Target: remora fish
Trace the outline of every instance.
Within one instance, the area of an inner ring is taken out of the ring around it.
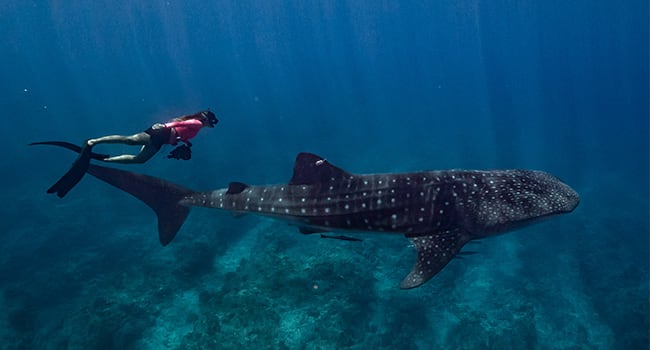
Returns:
[[[418,257],[414,267],[401,283],[403,289],[418,287],[439,272],[469,241],[506,232],[550,216],[574,211],[579,202],[579,196],[575,191],[555,177],[545,172],[525,170],[503,170],[485,171],[451,170],[390,174],[357,175],[345,171],[314,154],[301,153],[297,156],[292,177],[288,184],[261,186],[253,186],[238,182],[231,183],[228,188],[205,192],[196,192],[157,178],[106,167],[90,165],[88,173],[131,194],[148,204],[158,215],[159,239],[166,246],[174,237],[188,215],[190,206],[200,206],[238,212],[251,212],[290,222],[299,226],[303,233],[334,231],[367,231],[402,234],[409,238],[417,249]]]

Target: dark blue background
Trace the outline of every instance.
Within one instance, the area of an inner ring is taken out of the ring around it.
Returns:
[[[214,110],[222,122],[215,129],[202,131],[196,139],[191,162],[170,161],[162,153],[146,164],[127,168],[170,179],[196,189],[219,188],[234,180],[258,184],[286,182],[290,176],[293,159],[299,151],[313,151],[351,172],[379,172],[453,168],[529,168],[550,171],[574,187],[583,197],[578,211],[552,224],[491,241],[486,253],[466,265],[499,265],[500,239],[520,248],[519,269],[512,279],[530,281],[533,290],[553,287],[539,276],[562,275],[576,286],[569,288],[589,311],[574,320],[584,334],[601,334],[604,340],[582,340],[593,346],[622,347],[648,344],[648,7],[647,1],[433,1],[429,2],[367,1],[187,1],[117,2],[5,1],[0,4],[0,109],[4,143],[1,224],[2,284],[19,290],[29,283],[32,297],[17,298],[7,291],[3,303],[36,314],[24,329],[9,327],[7,333],[15,343],[42,347],[49,334],[36,325],[70,319],[65,310],[53,311],[36,302],[46,282],[30,273],[41,268],[39,260],[54,268],[47,276],[60,280],[79,274],[56,270],[63,261],[84,262],[89,270],[110,274],[95,258],[79,258],[84,249],[103,256],[119,251],[115,232],[139,230],[137,244],[149,244],[143,254],[125,255],[123,263],[138,274],[138,264],[156,254],[169,257],[176,248],[157,248],[149,209],[88,177],[63,200],[46,195],[44,190],[65,171],[75,156],[62,150],[26,146],[28,142],[52,139],[76,142],[106,134],[139,132],[153,123],[206,108]],[[178,245],[189,244],[201,233],[218,226],[244,234],[261,220],[228,221],[227,215],[204,211],[190,219],[197,224],[181,232]],[[453,289],[440,281],[450,281],[465,289],[455,273],[433,279],[414,294],[396,291],[394,305],[410,298],[432,298],[433,284],[441,294]],[[442,321],[431,316],[412,339],[412,346],[452,346],[465,336],[437,337],[427,329]],[[526,339],[506,344],[495,330],[480,326],[475,343],[496,346],[551,346],[548,340]],[[388,277],[395,287],[412,262],[412,252],[392,239],[390,243],[404,258]],[[568,261],[536,272],[527,270],[556,258],[561,250]],[[539,304],[542,297],[518,293],[522,288],[510,285],[526,306]],[[307,239],[283,226],[274,226],[297,242]],[[497,324],[488,312],[466,318]],[[361,260],[362,270],[371,271],[383,262]],[[565,316],[551,306],[546,310],[560,325]],[[351,343],[379,347],[355,334]],[[419,307],[445,311],[445,305],[432,302]],[[135,149],[106,146],[102,151],[113,153]],[[371,303],[387,303],[381,292]],[[110,344],[135,346],[123,338]],[[492,288],[502,288],[512,281],[497,281]],[[343,255],[351,252],[336,245],[332,249]],[[77,295],[62,300],[83,304]],[[380,323],[378,327],[390,334],[390,325]],[[8,307],[8,323],[17,315]],[[80,279],[77,289],[88,290]],[[571,343],[556,343],[559,349]]]

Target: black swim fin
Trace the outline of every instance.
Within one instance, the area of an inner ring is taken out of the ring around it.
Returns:
[[[78,145],[67,142],[61,141],[45,141],[41,142],[33,142],[28,145],[48,145],[60,147],[73,151],[77,153],[81,153],[82,147],[78,146]],[[105,159],[111,157],[107,154],[103,154],[91,152],[91,158],[97,160],[103,161]]]
[[[91,147],[85,146],[80,149],[80,153],[70,169],[52,186],[47,191],[47,193],[56,193],[58,197],[63,198],[82,178],[86,172],[89,166],[91,157]]]

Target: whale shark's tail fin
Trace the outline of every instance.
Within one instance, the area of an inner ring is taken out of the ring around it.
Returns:
[[[93,176],[126,192],[146,203],[157,214],[158,220],[158,229],[160,242],[164,246],[171,242],[184,222],[191,208],[179,204],[179,201],[186,196],[194,193],[194,191],[155,177],[139,174],[117,169],[94,165],[88,166],[88,173]]]

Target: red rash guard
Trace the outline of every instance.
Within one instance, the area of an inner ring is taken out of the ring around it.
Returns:
[[[192,138],[196,136],[200,129],[204,126],[202,122],[193,118],[188,120],[171,122],[163,124],[168,128],[172,128],[172,132],[170,135],[170,140],[167,142],[172,145],[176,145],[178,141],[188,142]]]

